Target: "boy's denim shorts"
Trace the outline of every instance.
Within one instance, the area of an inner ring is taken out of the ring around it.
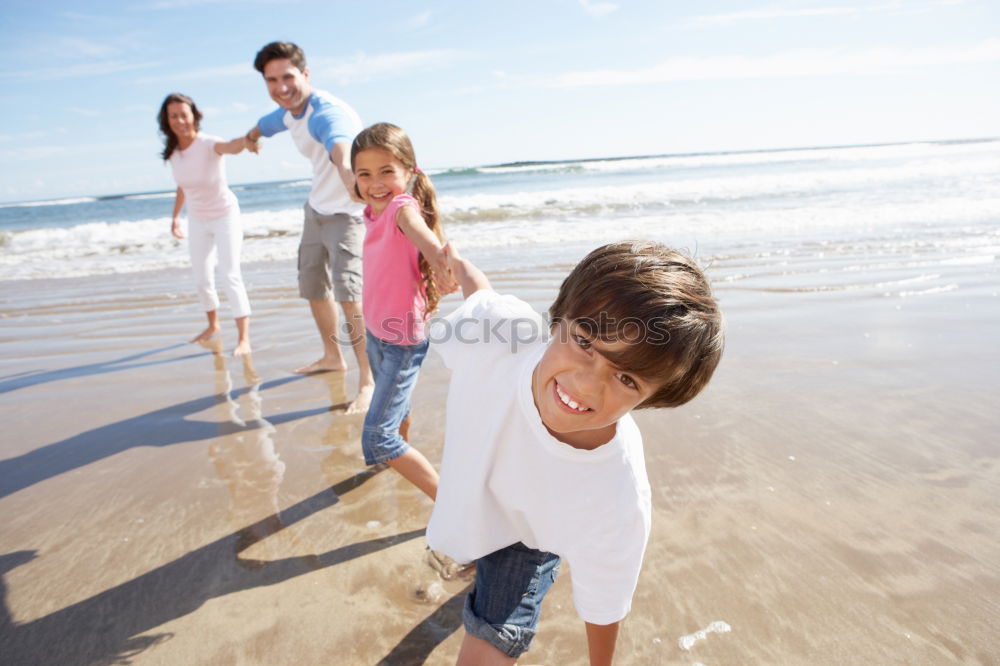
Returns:
[[[366,465],[370,465],[390,461],[404,454],[410,447],[399,433],[399,427],[410,411],[412,393],[423,361],[429,348],[429,341],[425,340],[415,345],[397,345],[383,341],[366,331],[366,351],[375,382],[372,400],[365,417],[362,435],[362,449]]]
[[[468,595],[463,612],[464,627],[468,633],[489,643],[507,656],[516,658],[527,651],[535,634],[543,599],[558,574],[560,558],[552,553],[532,549],[519,542],[476,560],[475,588]]]

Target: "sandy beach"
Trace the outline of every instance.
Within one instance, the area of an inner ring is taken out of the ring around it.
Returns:
[[[301,378],[289,371],[316,356],[319,346],[306,306],[296,297],[292,266],[263,263],[244,266],[252,301],[254,354],[248,363],[229,357],[236,331],[225,319],[222,354],[186,342],[202,324],[186,271],[178,269],[124,275],[4,283],[0,300],[0,410],[6,427],[0,456],[0,656],[8,664],[450,664],[461,641],[460,611],[467,580],[442,581],[425,562],[423,532],[432,504],[392,472],[365,470],[358,442],[362,419],[339,411],[357,381],[353,371]],[[919,248],[909,260],[881,257],[858,247],[837,253],[792,253],[766,259],[737,249],[706,258],[728,321],[727,352],[708,391],[678,410],[639,412],[654,503],[653,531],[632,611],[623,626],[617,652],[619,665],[1000,664],[1000,374],[1000,303],[997,257],[940,263]],[[539,635],[522,664],[585,664],[585,644],[565,569],[546,602]],[[412,442],[435,463],[440,462],[447,372],[431,352],[416,388]],[[509,270],[486,267],[496,289],[519,295],[544,312],[575,255],[542,266]]]

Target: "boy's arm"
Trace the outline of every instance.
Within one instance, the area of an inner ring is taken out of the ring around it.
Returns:
[[[618,634],[619,622],[606,625],[600,625],[586,622],[586,632],[591,666],[608,666],[612,664],[614,651]]]
[[[468,298],[477,291],[485,289],[491,289],[491,285],[485,275],[473,264],[469,261],[460,257],[453,244],[449,243],[444,246],[443,250],[448,260],[449,265],[456,280],[461,287],[464,298]]]

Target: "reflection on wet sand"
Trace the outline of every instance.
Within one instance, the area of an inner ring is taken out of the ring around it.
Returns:
[[[133,447],[164,447],[213,438],[225,430],[231,432],[242,427],[228,419],[219,424],[188,418],[217,403],[217,395],[192,399],[79,433],[63,440],[42,446],[23,454],[0,461],[0,498],[30,487],[40,482],[113,456]],[[274,424],[286,422],[327,411],[314,409],[283,414],[271,420]],[[258,393],[262,389],[273,388],[302,379],[296,376],[290,376],[255,385]],[[213,351],[214,359],[220,358]],[[141,431],[141,438],[135,435]]]
[[[229,503],[226,515],[231,526],[238,529],[239,537],[236,542],[238,562],[248,566],[258,566],[257,561],[240,559],[238,554],[252,545],[281,530],[284,526],[279,512],[278,491],[284,477],[286,466],[275,449],[274,439],[275,427],[263,417],[263,401],[260,391],[262,377],[255,371],[250,353],[240,358],[247,390],[234,393],[232,378],[221,349],[221,342],[214,338],[208,342],[219,342],[214,358],[214,383],[220,436],[210,444],[208,451],[219,479],[224,483],[228,491]]]
[[[212,355],[214,395],[129,420],[128,426],[116,425],[134,434],[139,421],[155,416],[157,436],[164,444],[209,439],[208,453],[219,480],[228,489],[228,506],[225,515],[233,531],[174,560],[64,608],[18,624],[8,606],[4,574],[47,554],[25,549],[0,555],[0,653],[3,663],[79,665],[123,663],[172,637],[171,633],[146,633],[191,613],[210,600],[245,590],[273,585],[338,565],[423,536],[423,528],[362,540],[325,550],[304,547],[289,527],[339,503],[341,497],[379,474],[383,467],[365,469],[347,477],[281,511],[278,493],[287,469],[278,452],[275,422],[285,423],[329,412],[329,406],[264,417],[262,389],[284,383],[281,379],[265,383],[255,369],[251,356],[243,357],[241,371],[246,387],[234,389],[232,377],[220,350],[208,345]],[[211,401],[217,421],[199,425],[199,436],[190,437],[186,416],[205,409]],[[241,556],[244,551],[262,541],[278,556],[258,560]],[[76,452],[81,441],[91,444],[117,424],[94,430],[88,439],[74,438],[73,445],[56,443]],[[89,461],[119,452],[122,447],[111,446],[89,454]],[[330,383],[331,398],[340,399],[343,394],[343,377]],[[293,546],[310,554],[288,556]],[[403,645],[404,649],[433,649],[434,641],[423,648]]]

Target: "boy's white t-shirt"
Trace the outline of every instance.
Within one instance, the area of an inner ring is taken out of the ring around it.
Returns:
[[[558,554],[570,567],[575,607],[582,619],[598,625],[620,621],[629,611],[650,529],[650,491],[644,464],[641,435],[629,414],[619,421],[615,438],[594,450],[578,450],[557,440],[547,431],[536,410],[531,391],[531,376],[546,347],[546,329],[541,316],[522,300],[484,289],[473,294],[454,312],[433,324],[429,338],[453,373],[448,394],[444,451],[439,489],[426,535],[430,547],[466,563],[520,541],[529,547]]]

